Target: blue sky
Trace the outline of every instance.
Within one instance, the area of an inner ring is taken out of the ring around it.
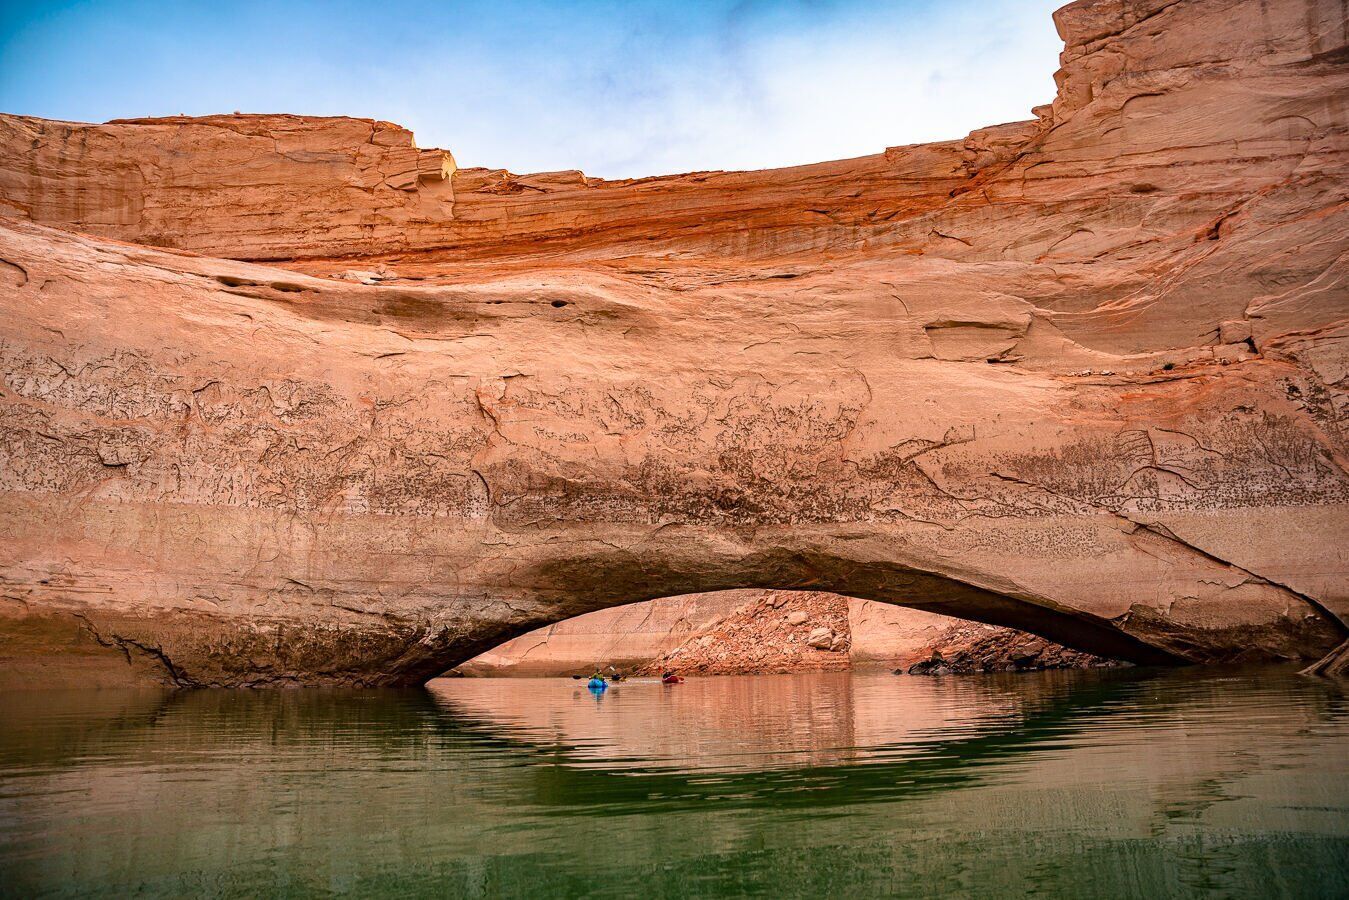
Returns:
[[[575,168],[609,178],[709,169],[762,168],[862,155],[894,145],[959,137],[976,127],[1030,117],[1030,107],[1051,100],[1059,42],[1049,14],[1066,0],[687,0],[437,2],[226,2],[109,0],[0,2],[0,111],[80,121],[137,116],[245,111],[364,116],[392,120],[415,130],[419,146],[451,149],[462,166],[500,167],[522,172]]]

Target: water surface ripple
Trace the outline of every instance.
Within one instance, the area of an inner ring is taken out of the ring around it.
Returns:
[[[1034,895],[1056,897],[1349,896],[1349,708],[1343,684],[1299,678],[1284,668],[1227,670],[1066,672],[936,679],[854,674],[706,678],[675,686],[629,681],[597,696],[570,679],[440,679],[421,691],[0,692],[0,896],[333,896],[586,896],[590,897]]]

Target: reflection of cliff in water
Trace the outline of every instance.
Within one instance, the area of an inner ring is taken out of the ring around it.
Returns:
[[[751,876],[763,884],[801,883],[827,895],[860,877],[879,894],[898,872],[926,887],[977,872],[1022,894],[1050,867],[1067,895],[1083,895],[1095,869],[1082,863],[1083,846],[1121,870],[1137,896],[1166,896],[1209,875],[1215,854],[1233,853],[1262,877],[1292,862],[1319,872],[1316,883],[1341,884],[1344,868],[1333,853],[1349,833],[1343,750],[1349,719],[1343,687],[1265,669],[1249,672],[1111,670],[960,679],[920,679],[854,675],[715,678],[667,689],[655,684],[622,684],[598,700],[570,681],[511,681],[518,692],[483,692],[501,681],[445,680],[420,691],[0,693],[0,883],[95,895],[111,884],[170,896],[278,891],[269,848],[285,846],[290,892],[321,894],[341,885],[364,894],[353,873],[392,879],[414,893],[521,894],[544,884],[582,895],[602,865],[656,879],[655,896],[672,896],[719,870],[724,894]],[[592,858],[593,823],[606,824],[604,860]]]
[[[337,771],[411,759],[437,771],[438,790],[468,789],[482,777],[474,768],[509,761],[522,777],[497,786],[516,802],[550,807],[610,803],[667,806],[714,800],[731,808],[760,802],[767,792],[783,803],[817,805],[881,801],[980,783],[995,767],[1016,762],[1049,766],[1067,749],[1078,759],[1117,759],[1119,744],[1140,736],[1130,762],[1142,772],[1177,763],[1166,743],[1185,747],[1189,761],[1174,772],[1196,804],[1209,802],[1230,771],[1248,773],[1261,765],[1263,749],[1253,743],[1241,757],[1219,752],[1229,740],[1191,724],[1225,706],[1235,718],[1257,723],[1272,709],[1295,711],[1305,730],[1328,734],[1349,718],[1349,705],[1340,686],[1262,671],[1225,679],[1194,671],[1115,670],[953,679],[914,679],[841,673],[695,680],[671,689],[652,683],[620,684],[598,699],[572,680],[438,679],[425,690],[256,692],[21,692],[0,694],[0,764],[5,771],[38,770],[82,783],[91,776],[87,762],[152,761],[138,780],[152,786],[185,760],[226,768],[278,752]],[[1171,799],[1159,813],[1172,814],[1192,801]]]
[[[1016,729],[1045,704],[1069,702],[1077,692],[1095,693],[1111,681],[1056,676],[1022,684],[1010,678],[921,680],[837,673],[695,679],[673,688],[645,681],[620,683],[596,698],[579,682],[569,680],[461,679],[433,681],[427,690],[458,718],[529,743],[567,747],[570,761],[581,766],[734,769],[835,765],[867,760],[892,750],[948,738],[958,739],[989,730]]]
[[[1266,706],[1295,701],[1307,683],[1293,676],[1205,680],[1192,672],[1112,670],[933,681],[842,674],[713,679],[701,683],[717,689],[735,682],[759,696],[742,703],[740,689],[709,695],[675,696],[696,681],[669,690],[653,685],[628,686],[664,690],[670,725],[643,731],[643,708],[624,710],[623,686],[596,699],[580,689],[573,705],[554,704],[522,682],[436,681],[428,689],[461,726],[557,764],[528,770],[538,790],[528,802],[547,807],[594,806],[609,815],[630,804],[629,812],[684,808],[714,801],[721,808],[753,808],[771,794],[774,805],[823,807],[885,802],[983,785],[1004,766],[1035,767],[1037,777],[1068,789],[1093,777],[1146,781],[1170,770],[1171,786],[1187,797],[1211,797],[1229,782],[1258,770],[1277,749],[1250,748],[1254,758],[1230,755],[1231,737],[1193,726],[1218,704],[1231,707],[1237,720],[1255,720]],[[1318,700],[1305,726],[1327,733],[1349,719],[1349,704],[1336,685],[1317,684]],[[838,692],[819,715],[808,709],[823,684]],[[1126,773],[1119,772],[1119,744],[1135,742]],[[1170,815],[1173,801],[1157,807],[1157,816]]]

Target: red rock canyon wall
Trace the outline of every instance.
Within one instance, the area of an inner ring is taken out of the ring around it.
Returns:
[[[1142,662],[1316,657],[1345,639],[1349,599],[1345,420],[1349,333],[1345,16],[1340,0],[1079,0],[1055,14],[1064,43],[1057,97],[1030,121],[859,159],[754,173],[707,173],[621,182],[455,168],[446,153],[416,150],[406,130],[365,120],[243,116],[79,124],[0,116],[0,526],[5,665],[44,676],[77,658],[184,684],[415,683],[539,625],[634,600],[732,588],[820,589],[1025,629],[1081,649]]]

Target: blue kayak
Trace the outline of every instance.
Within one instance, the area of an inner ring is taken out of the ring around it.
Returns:
[[[607,689],[607,682],[602,679],[590,679],[588,683],[589,689],[599,691]]]

